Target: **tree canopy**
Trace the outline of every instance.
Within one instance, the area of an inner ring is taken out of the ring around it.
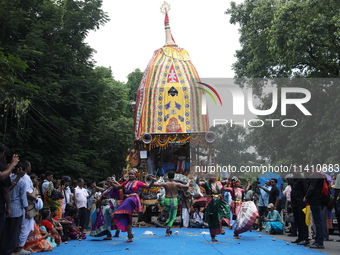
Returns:
[[[123,83],[115,81],[109,68],[95,67],[92,59],[94,50],[83,41],[90,31],[98,29],[109,20],[107,15],[101,8],[102,0],[86,0],[82,1],[70,0],[1,0],[0,5],[0,107],[0,136],[3,142],[23,159],[30,160],[35,172],[39,174],[51,169],[58,176],[68,174],[76,178],[81,177],[91,179],[103,178],[103,174],[108,175],[117,174],[125,166],[126,149],[133,144],[133,122],[130,105],[129,88]]]
[[[317,158],[323,163],[334,164],[339,162],[339,135],[336,127],[340,124],[339,117],[338,103],[340,99],[340,87],[337,79],[339,75],[340,18],[339,14],[340,8],[337,1],[327,0],[245,0],[242,4],[231,3],[231,7],[226,11],[232,24],[239,24],[241,49],[236,52],[237,61],[233,66],[239,86],[252,86],[257,96],[263,95],[263,91],[268,79],[287,78],[283,80],[274,80],[275,85],[278,89],[294,85],[311,91],[312,99],[304,106],[311,111],[312,116],[305,116],[296,108],[291,108],[286,116],[282,116],[279,110],[268,116],[258,116],[259,119],[296,119],[299,123],[295,128],[286,128],[279,125],[274,128],[268,124],[261,128],[254,128],[251,134],[254,145],[261,156],[269,158],[272,162],[287,163],[308,163],[313,158]],[[262,97],[262,109],[268,109],[271,104],[271,96]],[[310,79],[299,82],[297,78]],[[253,78],[260,78],[263,80],[257,80]]]
[[[230,20],[231,24],[240,24],[240,41],[242,48],[236,52],[237,61],[234,65],[234,69],[237,77],[267,78],[298,77],[315,77],[330,78],[339,76],[339,49],[340,21],[339,6],[337,1],[329,0],[292,0],[288,1],[284,0],[246,0],[238,5],[234,2],[231,3],[231,8],[225,13],[231,16]]]

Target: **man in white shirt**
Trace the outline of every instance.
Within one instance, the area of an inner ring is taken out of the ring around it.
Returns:
[[[78,217],[76,221],[76,225],[81,227],[81,230],[84,231],[85,227],[86,218],[87,212],[87,200],[88,196],[89,196],[87,191],[84,187],[84,180],[82,179],[78,179],[78,185],[75,189],[75,198],[76,206],[78,209]]]
[[[208,227],[208,224],[203,221],[204,217],[204,215],[202,211],[200,211],[200,209],[196,207],[194,210],[193,217],[193,219],[191,223],[190,224],[191,227],[196,228],[201,228]]]
[[[12,172],[13,174],[11,178],[12,183],[15,182],[13,188],[10,192],[10,214],[6,218],[2,232],[0,242],[0,254],[9,255],[13,253],[17,246],[18,241],[17,237],[19,236],[22,222],[22,218],[26,216],[28,204],[26,192],[26,186],[25,182],[21,178],[17,180],[17,173],[23,172],[24,164],[20,161]],[[27,254],[31,252],[26,252]]]

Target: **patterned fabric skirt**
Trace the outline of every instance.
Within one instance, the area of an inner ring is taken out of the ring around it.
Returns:
[[[222,228],[222,220],[223,220],[228,224],[229,224],[230,212],[230,205],[225,202],[224,200],[220,199],[220,197],[214,197],[208,204],[206,208],[205,215],[207,223],[208,222],[210,233],[213,236],[220,234],[221,234]]]
[[[92,231],[90,232],[90,236],[99,237],[105,235],[107,235],[107,231],[110,231],[115,228],[115,225],[113,220],[111,216],[110,215],[115,212],[115,210],[117,207],[117,203],[115,199],[106,199],[102,202],[102,206],[100,207],[96,217],[96,219],[92,227]]]
[[[133,195],[126,198],[113,214],[110,215],[113,219],[114,222],[118,229],[119,229],[123,232],[125,232],[128,230],[128,226],[133,224],[132,223],[132,216],[133,212],[140,203],[138,195]],[[142,210],[141,209],[140,207],[137,211],[138,211]]]
[[[241,205],[242,205],[239,212],[237,216],[237,219],[234,225],[233,225],[235,234],[239,234],[248,231],[253,225],[256,220],[259,216],[258,211],[255,204],[251,201],[246,201],[248,202],[242,202]]]
[[[50,197],[48,195],[48,191],[46,191],[44,195],[44,207],[55,207],[56,209],[56,214],[55,218],[57,219],[62,218],[62,207],[61,205],[62,199],[54,200]]]

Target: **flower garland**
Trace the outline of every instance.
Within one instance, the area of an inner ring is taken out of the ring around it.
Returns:
[[[163,135],[159,136],[158,140],[157,138],[156,144],[160,146],[160,147],[164,147],[167,146],[170,140],[170,136],[166,136]]]

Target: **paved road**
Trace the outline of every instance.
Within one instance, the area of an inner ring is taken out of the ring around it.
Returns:
[[[325,241],[324,243],[325,249],[315,249],[313,250],[318,250],[324,253],[332,255],[339,255],[340,251],[340,242],[337,240],[340,240],[340,237],[337,235],[329,235],[330,239],[330,241]],[[270,235],[274,238],[283,240],[289,242],[296,240],[296,237],[291,237],[284,235]],[[265,234],[264,232],[263,230],[263,234]],[[294,245],[296,244],[291,244]]]

